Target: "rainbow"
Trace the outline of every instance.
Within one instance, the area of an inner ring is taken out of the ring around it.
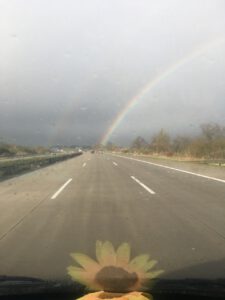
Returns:
[[[175,72],[180,68],[205,52],[210,49],[218,46],[225,42],[225,38],[218,38],[215,40],[211,41],[204,45],[195,49],[190,53],[177,61],[173,64],[168,67],[162,72],[157,76],[149,81],[146,85],[139,90],[138,93],[129,100],[121,111],[118,113],[110,126],[104,134],[100,141],[100,144],[104,145],[107,143],[114,132],[119,126],[125,117],[128,113],[137,103],[143,97],[162,81]]]

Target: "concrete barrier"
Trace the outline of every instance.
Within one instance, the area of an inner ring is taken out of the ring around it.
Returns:
[[[2,180],[7,178],[27,172],[35,170],[39,168],[43,167],[62,161],[73,158],[82,154],[83,153],[74,153],[70,154],[56,155],[54,156],[50,155],[46,157],[37,157],[21,158],[4,161],[0,161],[0,180]]]

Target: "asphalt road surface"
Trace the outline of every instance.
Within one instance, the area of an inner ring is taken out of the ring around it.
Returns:
[[[132,256],[144,253],[148,253],[159,262],[157,268],[165,270],[163,278],[225,278],[225,175],[222,170],[217,178],[214,169],[194,170],[192,164],[178,165],[168,162],[161,162],[149,160],[150,164],[137,158],[127,158],[108,154],[86,153],[81,156],[29,173],[5,181],[0,183],[0,275],[13,275],[37,277],[47,279],[62,279],[67,278],[66,267],[72,264],[70,252],[82,252],[94,257],[95,240],[109,240],[116,246],[125,241],[130,243],[132,250]]]

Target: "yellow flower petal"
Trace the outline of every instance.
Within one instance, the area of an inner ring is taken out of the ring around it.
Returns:
[[[111,265],[115,265],[116,263],[116,254],[113,246],[111,242],[107,241],[102,244],[100,254],[100,263],[102,266]]]
[[[85,272],[83,268],[74,266],[70,266],[66,269],[69,270],[67,271],[72,270],[76,272]]]
[[[87,275],[87,273],[82,269],[77,267],[71,266],[70,265],[67,269],[69,275],[71,276],[73,280],[78,282],[86,286],[88,286],[90,284],[90,280],[88,280]]]
[[[124,243],[122,244],[118,247],[116,255],[117,255],[117,265],[125,265],[129,263],[130,257],[130,245],[128,243]]]
[[[101,261],[101,257],[102,243],[101,241],[97,240],[96,243],[96,257],[99,263],[103,262]]]
[[[151,260],[147,262],[146,265],[143,266],[143,270],[146,271],[147,271],[153,268],[158,262],[155,260]]]
[[[94,281],[93,276],[93,275],[88,272],[84,271],[85,270],[78,267],[70,266],[67,269],[68,273],[72,278],[75,282],[78,282],[84,285],[91,290],[96,290],[96,291],[101,289],[101,287]]]
[[[134,270],[136,269],[140,270],[144,270],[144,266],[148,263],[149,257],[149,255],[145,254],[141,255],[140,255],[136,257],[130,262],[129,267]]]
[[[100,267],[97,262],[93,260],[93,259],[86,255],[81,253],[71,253],[71,257],[80,265],[86,270],[90,272],[93,272],[99,269]]]
[[[165,272],[162,270],[157,270],[155,271],[149,272],[145,274],[146,278],[149,279],[153,279],[157,277],[161,274]]]

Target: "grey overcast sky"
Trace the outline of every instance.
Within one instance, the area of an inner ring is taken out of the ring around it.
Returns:
[[[225,123],[225,42],[225,0],[219,0],[63,0],[0,0],[0,141],[31,145],[72,144],[92,144],[98,142],[129,101],[135,95],[149,82],[201,47],[201,53],[172,72],[136,102],[135,106],[126,113],[122,121],[109,138],[113,142],[124,144],[129,143],[136,135],[141,135],[148,139],[158,130],[163,127],[171,134],[196,133],[200,124],[206,122]],[[218,39],[223,41],[214,45]]]

